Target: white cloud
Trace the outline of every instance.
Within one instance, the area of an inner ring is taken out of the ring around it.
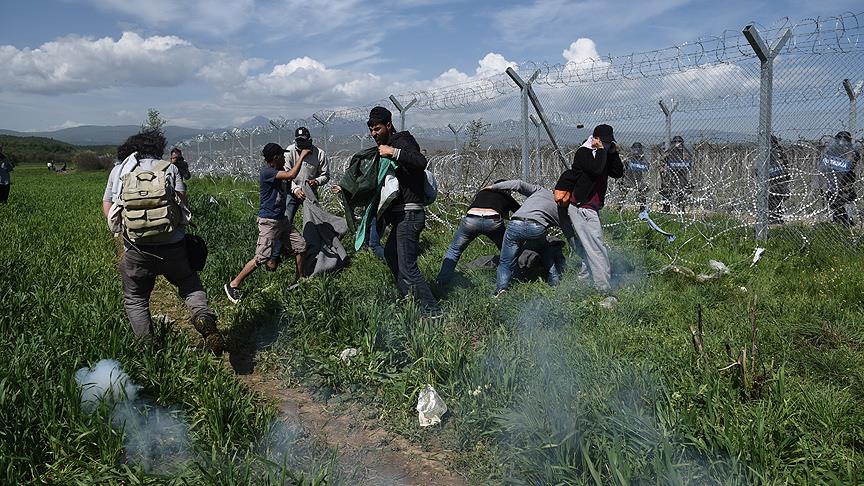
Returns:
[[[247,97],[266,97],[287,98],[308,103],[344,103],[365,101],[379,90],[383,88],[380,77],[370,73],[361,73],[329,68],[319,61],[308,57],[302,57],[291,60],[287,63],[274,66],[270,72],[250,77],[243,82],[241,89]]]
[[[579,38],[566,49],[562,52],[562,56],[569,62],[579,63],[589,60],[599,59],[600,57],[597,51],[595,42],[589,38]]]
[[[4,66],[5,75],[0,78],[0,90],[9,89],[25,92],[52,94],[79,92],[114,86],[176,86],[193,76],[212,54],[199,49],[179,37],[171,36],[155,36],[144,38],[135,33],[126,32],[117,40],[107,37],[99,39],[75,36],[64,37],[44,44],[35,49],[21,49],[8,45],[0,46],[0,65]]]
[[[83,123],[73,121],[69,120],[66,120],[66,121],[58,125],[56,125],[49,128],[52,130],[56,130],[68,128],[72,128],[84,125]]]

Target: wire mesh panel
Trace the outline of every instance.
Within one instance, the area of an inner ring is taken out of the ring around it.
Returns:
[[[864,222],[860,168],[862,130],[856,126],[862,110],[856,99],[864,84],[864,12],[792,22],[785,18],[771,26],[753,26],[766,46],[779,46],[768,69],[742,30],[732,30],[666,49],[557,64],[526,62],[512,66],[517,77],[531,86],[539,105],[528,104],[515,78],[502,73],[443,88],[403,93],[364,106],[322,110],[307,119],[273,121],[270,127],[210,134],[184,143],[199,148],[195,170],[201,173],[254,177],[260,164],[260,146],[281,136],[286,146],[296,126],[308,126],[318,146],[327,150],[336,182],[355,151],[373,144],[364,121],[375,104],[391,108],[397,128],[402,121],[398,108],[404,108],[405,127],[417,138],[444,193],[463,198],[495,180],[524,177],[550,188],[598,123],[612,124],[625,167],[625,177],[610,183],[604,220],[618,239],[644,239],[647,223],[640,215],[645,209],[656,222],[676,233],[676,240],[668,244],[668,257],[674,261],[684,247],[707,246],[720,237],[751,238],[760,222],[767,222],[769,238],[793,239],[804,247],[815,244],[857,249]],[[432,208],[433,220],[450,221],[459,219],[439,204]],[[770,132],[759,127],[768,107],[772,116]],[[760,180],[758,168],[764,160],[767,174]]]

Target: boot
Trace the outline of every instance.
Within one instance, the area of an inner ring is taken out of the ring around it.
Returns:
[[[208,314],[203,314],[193,319],[193,325],[198,332],[203,336],[206,347],[215,355],[219,356],[224,352],[224,339],[217,327],[215,316]]]

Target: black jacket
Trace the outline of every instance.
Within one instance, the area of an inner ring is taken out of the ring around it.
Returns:
[[[399,205],[410,203],[423,204],[425,197],[424,185],[425,181],[424,171],[429,163],[426,158],[421,152],[420,146],[412,135],[407,131],[392,133],[387,144],[399,150],[393,157],[398,167],[395,172],[396,177],[399,183],[399,194],[393,201],[392,205]]]
[[[572,167],[561,174],[555,186],[555,190],[571,191],[577,205],[588,202],[597,181],[601,177],[621,178],[624,174],[624,167],[618,152],[610,153],[606,150],[597,150],[596,157],[592,154],[592,150],[583,146],[576,151]]]

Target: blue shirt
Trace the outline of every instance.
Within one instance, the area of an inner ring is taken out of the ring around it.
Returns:
[[[259,217],[278,220],[283,218],[286,207],[287,185],[284,181],[275,178],[279,170],[268,165],[261,168],[259,176],[259,182],[260,204]]]

